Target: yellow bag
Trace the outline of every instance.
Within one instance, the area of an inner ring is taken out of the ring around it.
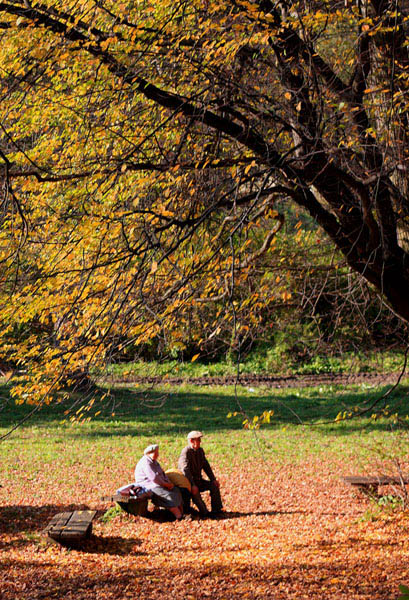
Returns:
[[[165,471],[165,472],[171,482],[176,486],[188,489],[189,493],[191,490],[191,484],[187,477],[178,469],[169,469]]]

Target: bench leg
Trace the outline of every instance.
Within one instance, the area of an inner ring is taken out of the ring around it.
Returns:
[[[126,512],[134,516],[146,516],[147,512],[148,504],[148,499],[144,499],[138,502],[123,502],[117,501],[117,504]]]
[[[365,495],[372,497],[376,497],[379,495],[379,491],[378,485],[366,484],[367,485],[361,484],[363,485],[356,485],[357,489]]]

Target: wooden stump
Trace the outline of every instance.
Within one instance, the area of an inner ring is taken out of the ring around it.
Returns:
[[[147,512],[148,505],[148,501],[150,496],[144,495],[140,497],[128,496],[120,494],[116,494],[112,496],[104,496],[101,500],[106,501],[116,502],[123,510],[129,514],[136,516],[146,516]]]

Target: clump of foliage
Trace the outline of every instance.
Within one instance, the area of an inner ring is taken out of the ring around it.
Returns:
[[[103,515],[100,520],[104,523],[109,523],[114,519],[120,515],[123,514],[123,510],[121,508],[118,504],[115,504],[115,506],[110,507]]]

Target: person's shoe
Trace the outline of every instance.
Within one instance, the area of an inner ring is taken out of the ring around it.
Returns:
[[[179,518],[175,520],[178,521],[191,521],[193,520],[192,515],[188,514],[184,514]]]
[[[215,519],[219,519],[224,517],[226,513],[222,509],[218,511],[211,511],[209,514],[209,518]]]

